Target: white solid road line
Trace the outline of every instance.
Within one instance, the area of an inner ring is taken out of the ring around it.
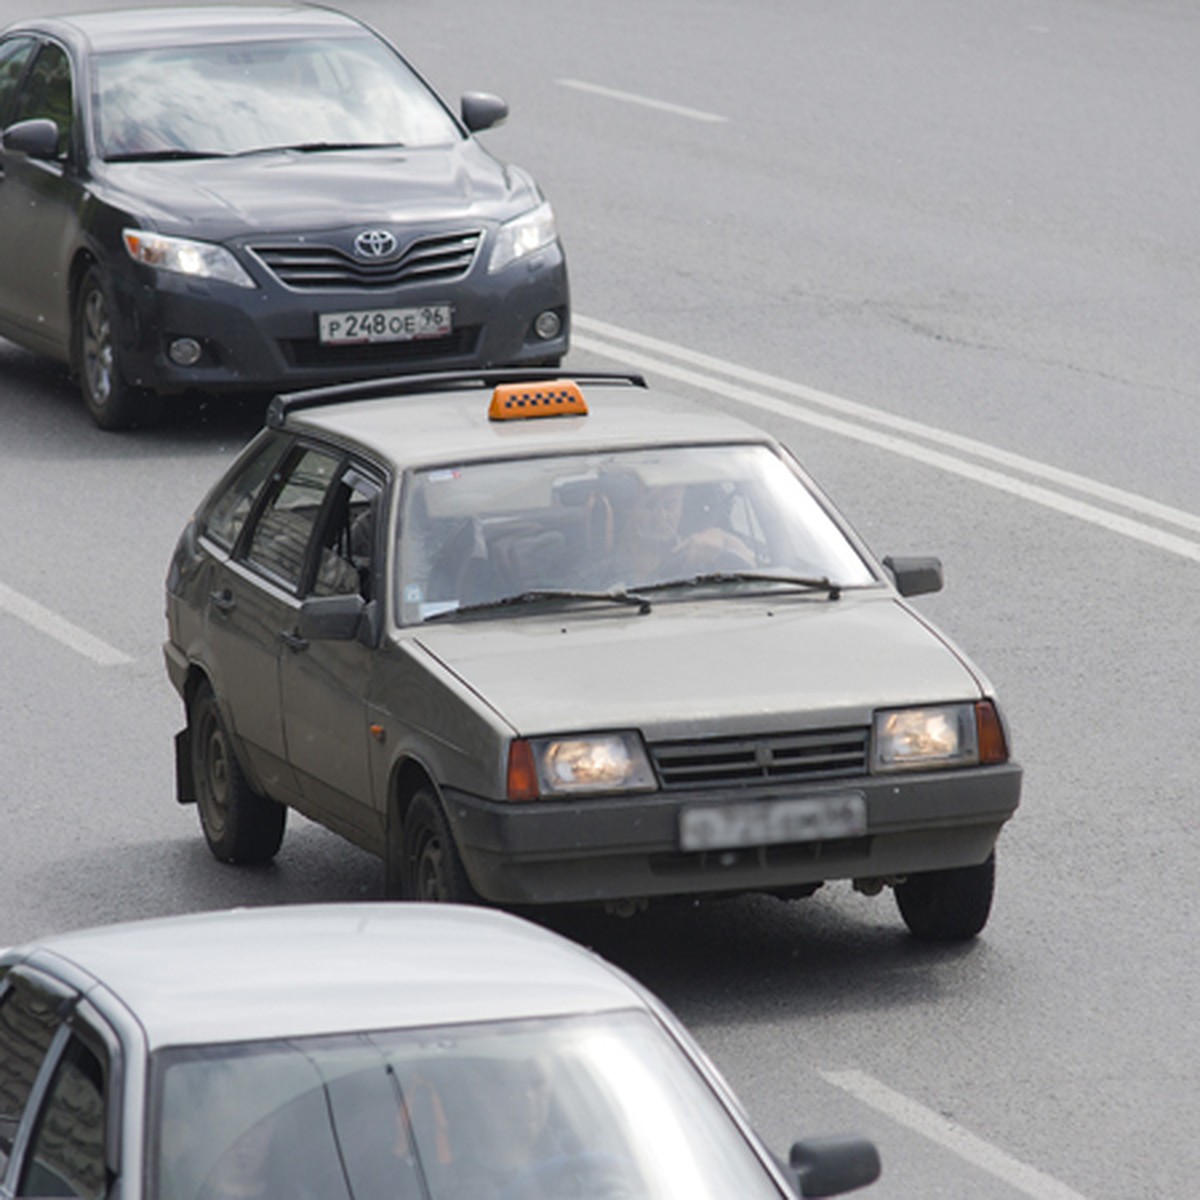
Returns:
[[[1193,561],[1200,561],[1200,542],[1065,494],[1045,484],[1087,495],[1133,513],[1182,528],[1200,530],[1200,516],[977,441],[833,395],[582,316],[575,316],[572,346],[771,413],[818,427],[932,466],[1104,528]],[[1009,468],[1043,482],[1035,482],[971,461],[963,455]],[[936,447],[959,451],[954,455]]]
[[[728,118],[721,115],[694,109],[676,104],[583,81],[563,78],[555,81],[561,86],[615,100],[655,109],[702,122],[713,123],[726,123]]]
[[[0,612],[6,612],[101,666],[125,665],[133,661],[130,657],[22,594],[0,583]]]
[[[818,1072],[825,1081],[853,1096],[863,1103],[1004,1182],[1034,1200],[1087,1200],[1082,1194],[1039,1170],[1017,1159],[968,1131],[960,1125],[881,1083],[868,1074],[855,1070]]]

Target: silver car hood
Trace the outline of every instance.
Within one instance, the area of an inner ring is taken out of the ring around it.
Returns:
[[[522,735],[635,727],[654,738],[779,731],[804,725],[867,724],[874,708],[979,698],[982,682],[957,651],[889,592],[875,589],[831,601],[810,596],[655,603],[651,613],[616,606],[583,611],[576,607],[553,614],[426,626],[416,640]]]

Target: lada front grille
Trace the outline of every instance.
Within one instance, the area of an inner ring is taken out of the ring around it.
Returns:
[[[786,734],[657,743],[650,746],[651,757],[665,791],[747,786],[859,776],[867,773],[869,730],[865,728],[843,728]]]
[[[465,276],[470,269],[483,235],[480,230],[420,238],[412,242],[398,255],[383,261],[362,260],[333,246],[307,242],[253,246],[253,253],[286,287],[303,291],[361,290],[368,291],[390,290],[405,284],[451,282]]]

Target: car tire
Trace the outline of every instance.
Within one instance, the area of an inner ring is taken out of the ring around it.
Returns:
[[[985,862],[974,866],[914,874],[895,886],[895,897],[902,917],[913,937],[926,941],[958,941],[973,938],[985,927],[989,917],[994,893],[995,858],[994,851]]]
[[[478,902],[479,898],[470,883],[447,820],[437,798],[429,788],[422,788],[414,796],[405,817],[403,834],[404,860],[403,894],[410,900],[429,902],[464,903]]]
[[[93,420],[100,428],[112,431],[128,429],[145,421],[147,408],[146,392],[128,384],[121,371],[117,347],[115,308],[105,276],[99,267],[93,266],[85,274],[76,299],[74,327],[74,365],[85,404]]]
[[[192,767],[201,826],[211,852],[219,861],[237,864],[263,864],[273,859],[280,847],[285,832],[287,807],[261,795],[251,787],[238,761],[211,686],[204,684],[190,706],[189,725]]]

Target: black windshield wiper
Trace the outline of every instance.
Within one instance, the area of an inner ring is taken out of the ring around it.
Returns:
[[[200,160],[232,157],[229,153],[222,151],[204,151],[173,148],[156,150],[109,154],[104,161],[111,163]]]
[[[426,622],[444,619],[452,616],[549,601],[584,601],[618,603],[636,606],[640,613],[648,613],[651,609],[650,601],[644,597],[623,589],[594,590],[552,589],[528,589],[527,591],[493,600],[474,603],[436,613],[425,618]]]
[[[719,585],[729,583],[758,582],[789,585],[808,591],[826,592],[830,600],[840,599],[842,586],[825,577],[809,577],[780,573],[736,570],[707,572],[665,581],[638,585],[634,590],[639,593],[680,589],[697,586]]]
[[[260,147],[239,152],[239,156],[288,152],[305,153],[317,153],[329,151],[362,150],[371,150],[403,148],[403,143],[393,142],[354,142],[314,141],[303,143],[273,145]]]

